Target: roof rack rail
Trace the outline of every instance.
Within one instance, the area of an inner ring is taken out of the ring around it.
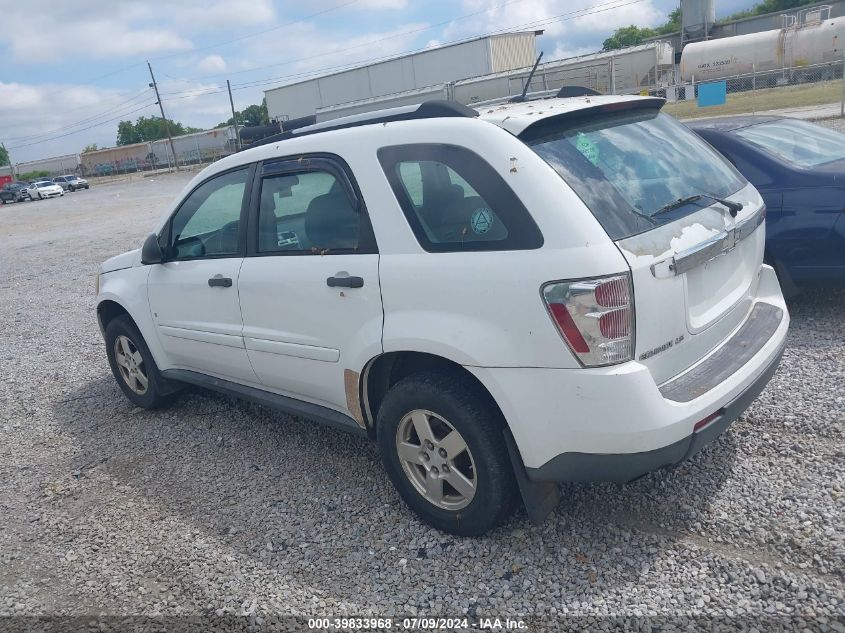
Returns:
[[[284,131],[265,138],[250,144],[250,148],[289,139],[323,132],[388,122],[435,118],[470,118],[477,117],[479,113],[472,108],[454,101],[440,100],[430,100],[419,104],[392,108],[352,115]]]

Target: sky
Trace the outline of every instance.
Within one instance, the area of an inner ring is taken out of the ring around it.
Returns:
[[[115,145],[118,120],[159,115],[146,61],[153,66],[167,117],[194,127],[209,128],[231,117],[225,80],[231,81],[236,110],[260,102],[266,89],[373,60],[503,30],[546,29],[536,42],[546,61],[600,50],[603,40],[621,25],[653,26],[664,22],[678,0],[311,0],[307,2],[268,0],[76,0],[72,2],[0,0],[0,137],[15,162],[78,152],[93,142],[102,148]],[[751,6],[754,0],[717,0],[717,18]]]

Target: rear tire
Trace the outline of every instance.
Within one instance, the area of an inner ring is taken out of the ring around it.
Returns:
[[[159,408],[170,400],[173,391],[161,376],[153,358],[138,328],[128,316],[120,316],[113,319],[107,326],[105,332],[106,349],[110,367],[114,377],[125,396],[135,405],[147,409]]]
[[[382,461],[392,482],[402,498],[424,521],[438,529],[461,536],[481,535],[492,529],[512,514],[518,500],[518,491],[503,434],[504,420],[487,393],[466,376],[457,372],[422,372],[405,378],[392,387],[385,397],[378,411],[377,435]]]

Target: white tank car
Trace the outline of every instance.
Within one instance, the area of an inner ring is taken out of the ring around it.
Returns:
[[[845,18],[836,18],[809,25],[803,25],[688,44],[683,50],[680,65],[681,81],[707,81],[756,72],[762,72],[842,60],[845,43]]]

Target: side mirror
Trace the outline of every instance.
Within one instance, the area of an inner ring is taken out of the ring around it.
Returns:
[[[158,241],[158,236],[155,234],[151,234],[146,239],[143,245],[141,253],[141,263],[147,265],[161,263],[164,259],[164,255]]]

